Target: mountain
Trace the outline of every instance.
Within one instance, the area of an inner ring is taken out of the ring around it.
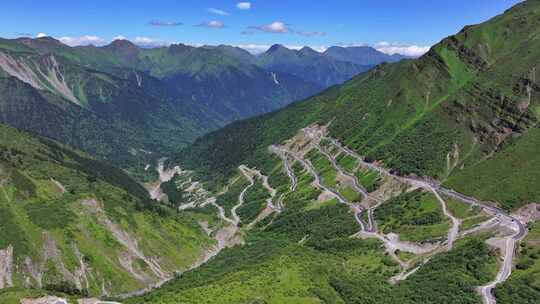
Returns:
[[[66,293],[72,296],[91,296],[114,295],[140,290],[165,279],[173,277],[175,272],[185,270],[200,262],[201,258],[215,245],[215,241],[205,233],[199,222],[214,223],[210,216],[193,212],[178,214],[170,207],[151,201],[145,188],[126,175],[123,171],[95,159],[86,154],[51,140],[34,136],[0,124],[0,290],[1,303],[11,303],[4,291],[13,292],[27,288],[42,289],[49,293]]]
[[[239,47],[230,46],[226,45],[220,45],[216,46],[203,46],[203,48],[217,50],[227,55],[235,58],[241,61],[246,63],[255,64],[256,62],[256,56],[255,56],[247,51]]]
[[[455,35],[443,39],[420,58],[382,64],[320,94],[257,117],[237,121],[201,137],[167,161],[158,162],[159,181],[146,185],[154,201],[149,201],[143,188],[118,170],[50,140],[37,138],[8,127],[0,128],[3,160],[1,202],[6,210],[0,224],[0,284],[24,283],[25,264],[17,254],[21,253],[42,267],[47,290],[5,289],[0,292],[0,300],[9,304],[53,293],[73,301],[86,296],[116,295],[124,304],[223,303],[380,303],[384,304],[487,303],[536,303],[540,295],[540,207],[539,202],[540,160],[540,85],[536,79],[540,56],[540,0],[524,2],[482,24],[465,27]],[[125,65],[159,83],[196,71],[209,76],[215,69],[195,65],[184,71],[184,62],[196,62],[200,56],[225,59],[225,66],[242,66],[235,60],[221,57],[225,53],[201,53],[183,45],[146,52],[121,43],[118,57],[107,57],[108,75],[128,75]],[[277,45],[268,51],[293,66],[299,57],[319,56],[311,50],[291,51]],[[59,76],[25,78],[55,95],[66,94]],[[87,56],[71,56],[79,69],[109,50],[82,47]],[[90,283],[105,279],[105,291],[95,283],[79,290],[76,277],[91,270]],[[124,297],[119,293],[138,289],[163,277],[170,280],[143,294],[136,292]],[[21,65],[8,65],[23,78],[31,74]],[[10,52],[25,52],[27,46],[17,44],[9,46]],[[175,80],[164,87],[180,94]],[[45,59],[23,64],[35,66],[42,61],[54,67]],[[90,258],[80,260],[75,248]],[[81,94],[71,94],[80,102]],[[175,270],[182,272],[171,279]]]
[[[174,45],[166,48],[142,49],[127,41],[116,41],[104,47],[69,47],[52,38],[0,40],[0,121],[22,129],[55,139],[116,162],[123,166],[130,166],[135,161],[145,161],[149,154],[143,151],[164,153],[177,150],[202,134],[232,121],[277,109],[295,100],[304,98],[320,90],[319,86],[304,81],[294,76],[266,71],[254,65],[242,62],[219,51],[182,45]]]
[[[313,123],[328,124],[330,134],[371,160],[377,160],[402,174],[411,174],[451,180],[481,162],[487,162],[498,152],[527,139],[529,131],[534,130],[538,122],[536,74],[535,63],[540,55],[533,51],[536,40],[529,38],[539,30],[534,15],[537,11],[524,12],[526,7],[536,7],[536,0],[518,6],[509,13],[497,17],[484,24],[465,27],[458,35],[447,37],[419,59],[402,61],[392,64],[382,64],[342,85],[305,101],[295,103],[282,110],[263,116],[234,123],[219,131],[206,135],[184,151],[178,161],[204,170],[204,176],[222,174],[227,177],[239,163],[256,164],[256,160],[264,156],[269,145],[278,143],[294,135],[296,131]],[[223,139],[228,139],[230,150],[222,149],[210,159],[206,151],[218,146],[223,147]],[[495,39],[497,35],[509,39]]]
[[[158,149],[173,150],[185,145],[205,130],[219,126],[214,122],[208,123],[208,117],[201,110],[188,103],[179,102],[174,91],[155,78],[143,73],[132,70],[118,70],[116,75],[85,67],[64,56],[62,52],[57,55],[28,48],[15,49],[20,45],[3,41],[0,56],[1,68],[0,75],[0,95],[1,121],[18,128],[56,139],[94,154],[125,164],[137,154],[144,154],[141,150],[154,151]]]
[[[277,109],[295,100],[304,98],[320,90],[321,87],[307,82],[297,77],[282,73],[272,73],[223,53],[221,49],[196,48],[183,45],[173,45],[169,47],[145,50],[141,60],[134,64],[137,68],[147,71],[152,75],[159,78],[185,98],[190,98],[196,103],[208,111],[214,111],[216,116],[222,119],[224,123]]]
[[[480,303],[535,303],[540,296],[538,288],[540,263],[539,252],[540,191],[534,185],[540,181],[538,162],[540,87],[537,80],[537,68],[540,61],[540,1],[526,1],[482,24],[466,27],[457,34],[444,39],[422,57],[379,66],[321,94],[262,116],[237,122],[202,137],[169,162],[191,171],[216,197],[215,210],[227,225],[241,228],[245,243],[223,252],[203,266],[146,295],[127,299],[127,304],[154,303]],[[179,181],[168,191],[182,197],[188,189]],[[177,201],[182,210],[196,210],[205,204]]]
[[[338,60],[315,51],[309,47],[305,47],[298,51],[289,49],[281,45],[274,45],[257,58],[257,64],[267,70],[291,74],[313,83],[326,87],[341,83],[360,73],[366,71],[374,65],[360,65]]]
[[[409,57],[397,54],[388,55],[377,50],[372,47],[366,46],[348,47],[344,47],[332,46],[325,51],[324,54],[325,55],[339,61],[349,62],[361,65],[375,65],[380,64],[385,62],[390,63],[396,62]]]

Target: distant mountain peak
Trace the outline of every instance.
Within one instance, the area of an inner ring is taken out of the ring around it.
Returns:
[[[43,37],[35,38],[34,40],[45,42],[54,43],[60,43],[62,42],[50,36],[47,36]]]
[[[386,54],[370,46],[352,46],[348,47],[332,46],[325,51],[324,55],[331,57],[337,60],[342,61],[350,62],[363,65],[376,65],[385,62],[396,62],[407,57],[402,55],[397,54],[391,55]]]
[[[267,53],[269,53],[273,52],[286,50],[289,51],[290,49],[280,44],[273,44],[267,51]]]
[[[113,41],[108,45],[106,47],[110,48],[121,49],[128,49],[139,48],[135,44],[128,40],[124,39],[117,39]]]
[[[192,50],[196,48],[193,47],[185,44],[179,43],[177,44],[173,44],[168,47],[169,51],[171,54],[175,54],[184,53]],[[200,48],[203,50],[209,51],[208,50],[210,49],[204,48]]]
[[[299,54],[300,53],[304,55],[319,55],[321,54],[310,47],[306,46],[303,47],[303,48],[299,50]]]
[[[52,37],[48,36],[44,37],[34,38],[22,38],[16,39],[20,42],[28,46],[32,46],[43,45],[41,46],[50,45],[60,45],[64,46],[64,44],[60,41]]]
[[[117,39],[112,42],[108,45],[103,48],[109,50],[114,53],[119,55],[129,60],[134,60],[138,55],[140,51],[140,48],[129,40],[121,39]]]

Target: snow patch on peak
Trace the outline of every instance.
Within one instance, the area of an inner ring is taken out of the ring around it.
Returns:
[[[271,72],[272,77],[275,84],[278,85],[280,84],[279,80],[277,79],[277,75],[273,72]]]

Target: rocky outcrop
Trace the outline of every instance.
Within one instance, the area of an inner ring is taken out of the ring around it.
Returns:
[[[140,248],[137,239],[124,230],[118,225],[110,220],[108,216],[104,212],[100,204],[94,198],[81,202],[82,205],[89,206],[95,214],[99,223],[105,227],[119,243],[125,247],[125,250],[119,258],[120,264],[139,281],[148,282],[153,280],[145,273],[141,273],[133,267],[133,262],[138,259],[144,262],[151,271],[154,276],[161,280],[170,278],[173,274],[162,270],[157,258],[153,257],[148,257]]]
[[[53,296],[47,296],[45,297],[33,299],[23,299],[21,300],[21,304],[66,304],[68,303],[66,299],[61,298]]]
[[[64,98],[78,105],[82,104],[74,95],[73,91],[67,83],[61,71],[55,56],[51,55],[47,55],[40,58],[36,62],[15,57],[5,53],[0,52],[0,68],[4,70],[9,75],[13,76],[39,90],[47,90],[53,93],[57,93]]]
[[[10,244],[6,249],[0,251],[0,289],[13,286],[13,281],[12,277],[13,271],[13,248]]]

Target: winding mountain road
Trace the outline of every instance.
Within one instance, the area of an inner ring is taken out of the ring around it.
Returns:
[[[271,151],[280,155],[284,157],[290,156],[301,164],[314,178],[314,183],[316,187],[324,191],[331,193],[341,203],[346,205],[354,211],[355,215],[355,219],[362,229],[366,229],[367,225],[363,221],[360,216],[362,211],[361,207],[350,202],[339,192],[323,184],[320,177],[316,171],[314,167],[309,160],[306,160],[298,155],[282,146],[272,146]]]
[[[236,212],[236,210],[239,208],[244,204],[244,197],[246,192],[253,186],[255,182],[253,176],[247,172],[249,170],[246,166],[242,165],[239,168],[242,174],[248,179],[250,184],[243,189],[239,196],[238,200],[238,204],[234,206],[231,210],[231,213],[233,217],[233,222],[235,226],[239,226],[237,225],[242,221]]]
[[[328,140],[342,151],[355,158],[359,161],[361,165],[369,169],[377,171],[382,174],[389,175],[411,185],[423,188],[432,192],[442,204],[444,214],[451,219],[453,224],[448,234],[447,245],[449,251],[452,247],[454,242],[459,236],[459,230],[460,220],[454,217],[447,209],[446,203],[442,198],[440,194],[444,195],[474,206],[478,206],[487,211],[495,214],[500,221],[506,226],[517,232],[509,236],[505,237],[505,252],[503,264],[495,280],[484,286],[479,287],[479,291],[485,304],[495,304],[496,301],[492,293],[492,291],[496,285],[506,281],[511,274],[514,252],[517,241],[521,240],[527,233],[526,225],[515,217],[490,202],[485,202],[458,192],[454,190],[444,188],[437,181],[423,179],[415,177],[406,177],[395,175],[385,168],[374,163],[368,163],[357,153],[342,145],[336,139],[328,137],[322,137]],[[316,132],[305,132],[307,134],[321,134]]]
[[[364,236],[376,238],[382,241],[389,254],[402,268],[406,269],[406,264],[394,253],[398,250],[418,254],[424,254],[433,251],[436,247],[429,245],[421,246],[408,242],[399,240],[398,236],[394,234],[385,235],[377,232],[376,225],[371,217],[372,223],[368,224],[363,221],[360,214],[365,210],[360,206],[350,202],[337,191],[323,184],[319,175],[310,161],[303,158],[299,155],[288,149],[282,146],[274,146],[272,150],[287,155],[289,155],[294,159],[302,164],[314,178],[314,183],[315,187],[333,194],[337,198],[340,203],[347,205],[350,209],[354,211],[354,217],[361,228],[360,234],[364,235]]]
[[[278,212],[281,212],[284,208],[283,202],[285,195],[296,191],[297,186],[298,182],[297,178],[293,171],[287,154],[275,146],[269,146],[269,152],[277,154],[281,158],[286,172],[290,180],[291,184],[288,193],[282,193],[278,199],[276,205]]]
[[[495,206],[490,202],[484,202],[472,197],[465,195],[454,190],[444,188],[437,181],[423,179],[415,177],[407,177],[399,176],[390,172],[388,169],[376,164],[367,162],[357,153],[342,145],[335,139],[328,137],[323,137],[331,142],[337,147],[346,153],[355,158],[364,166],[369,169],[378,171],[380,174],[389,175],[403,182],[429,190],[435,193],[440,193],[466,203],[470,204],[474,206],[478,206],[484,209],[507,218],[514,222],[518,226],[519,232],[512,237],[516,240],[519,240],[525,236],[527,232],[525,225],[502,209]]]
[[[349,173],[337,163],[335,158],[319,145],[315,143],[315,146],[319,152],[320,152],[331,162],[333,166],[338,172],[352,181],[352,185],[355,191],[361,194],[364,199],[369,197],[367,190],[360,184],[356,176]],[[363,231],[368,232],[375,233],[377,230],[377,226],[375,221],[373,217],[373,211],[378,205],[367,209],[355,204],[354,208],[355,212],[355,217],[357,221],[361,226]],[[367,224],[361,217],[361,214],[367,211],[368,216],[368,220]]]
[[[290,191],[292,192],[296,191],[297,185],[297,180],[296,176],[293,171],[287,157],[285,155],[284,160],[284,166],[287,173],[291,181]]]
[[[350,180],[352,181],[352,185],[355,190],[356,191],[361,194],[364,198],[368,197],[368,194],[364,187],[359,183],[357,178],[353,175],[349,173],[340,166],[337,163],[335,158],[326,151],[319,145],[315,144],[315,148],[328,159],[336,170],[342,175],[346,177]]]
[[[503,261],[502,266],[495,279],[495,280],[483,286],[479,287],[479,291],[483,299],[483,304],[495,304],[496,300],[492,292],[495,287],[499,284],[507,280],[510,276],[512,271],[514,252],[516,246],[517,240],[514,238],[519,232],[512,237],[507,237],[505,240],[505,248],[504,257]]]
[[[516,232],[502,238],[504,242],[504,253],[503,262],[495,280],[483,286],[477,288],[485,304],[496,304],[492,291],[496,285],[506,281],[511,274],[516,243],[526,235],[527,230],[522,222],[502,209],[495,206],[490,202],[485,202],[450,189],[444,188],[438,181],[415,177],[406,177],[397,175],[377,163],[366,162],[363,157],[343,145],[336,139],[327,136],[319,130],[311,130],[307,127],[304,132],[308,138],[313,139],[310,144],[329,160],[334,168],[341,175],[350,180],[353,188],[365,198],[370,198],[369,194],[354,175],[348,172],[338,164],[335,158],[324,148],[318,144],[324,138],[341,151],[355,158],[362,167],[375,171],[384,176],[390,176],[403,183],[411,186],[424,189],[434,194],[441,205],[444,214],[452,223],[452,227],[449,229],[445,248],[438,244],[429,244],[425,246],[399,240],[399,235],[379,233],[373,216],[374,210],[383,202],[378,202],[375,206],[365,208],[348,200],[338,190],[326,185],[309,159],[285,146],[270,146],[270,151],[279,155],[282,160],[286,172],[291,182],[289,193],[297,190],[298,180],[290,165],[296,161],[300,163],[314,179],[313,186],[323,191],[330,193],[341,203],[349,207],[354,213],[354,218],[362,230],[357,234],[376,238],[382,241],[390,256],[401,266],[402,270],[399,274],[392,278],[395,282],[406,279],[428,262],[432,255],[445,250],[451,250],[455,241],[459,238],[474,232],[476,228],[459,233],[459,227],[462,221],[451,214],[444,198],[449,197],[474,206],[478,206],[488,212],[496,215],[496,220],[490,220],[480,224],[481,229],[498,225],[506,226]],[[241,173],[251,182],[242,191],[238,198],[238,203],[231,209],[232,219],[227,217],[223,208],[214,202],[212,203],[218,210],[219,216],[225,221],[237,228],[241,220],[237,213],[238,209],[244,204],[245,194],[255,183],[255,176],[260,177],[264,187],[270,192],[272,199],[278,192],[270,186],[267,177],[243,165],[239,167]],[[396,254],[397,250],[409,252],[420,255],[430,255],[412,269],[410,263],[403,262]],[[285,194],[281,194],[277,200],[277,209],[283,208],[282,203]],[[160,169],[160,180],[170,179],[167,174]],[[367,223],[362,217],[362,212],[367,212]]]
[[[446,202],[443,199],[440,195],[435,189],[431,188],[430,189],[430,190],[435,196],[440,203],[442,207],[442,210],[446,217],[450,219],[452,223],[452,227],[449,229],[447,239],[447,250],[449,251],[453,248],[453,244],[454,242],[457,238],[459,234],[459,227],[461,223],[461,220],[452,215],[448,210]]]

